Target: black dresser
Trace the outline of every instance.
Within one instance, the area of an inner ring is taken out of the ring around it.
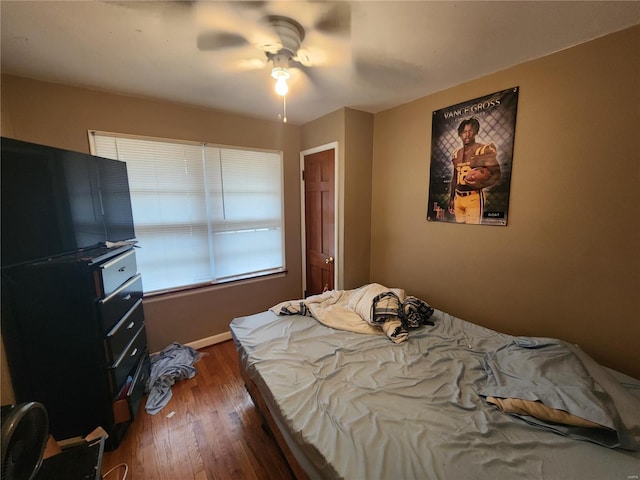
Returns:
[[[110,434],[105,446],[108,451],[116,448],[139,410],[150,368],[142,302],[142,280],[137,271],[135,247],[128,245],[123,247],[87,249],[76,253],[2,269],[2,333],[17,402],[38,401],[44,405],[49,416],[51,433],[57,440],[86,435],[100,425]]]

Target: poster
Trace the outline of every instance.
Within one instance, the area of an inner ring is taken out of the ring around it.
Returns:
[[[507,222],[517,107],[519,88],[515,87],[445,108],[433,112],[430,176],[427,215],[427,221],[506,226]]]

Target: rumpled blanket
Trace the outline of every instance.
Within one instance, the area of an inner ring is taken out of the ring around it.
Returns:
[[[536,402],[591,422],[603,428],[587,428],[581,424],[549,422],[543,417],[534,416],[534,412],[510,412],[528,423],[552,430],[568,437],[589,441],[611,448],[619,447],[630,450],[638,450],[640,446],[640,401],[627,391],[600,366],[576,346],[558,339],[534,337],[517,337],[512,341],[484,355],[484,367],[487,374],[486,384],[478,393],[486,398],[515,399]]]
[[[433,325],[429,319],[433,313],[433,308],[423,301],[413,296],[407,296],[404,290],[396,288],[388,288],[375,282],[352,290],[332,290],[300,300],[282,302],[269,309],[277,315],[303,315],[310,316],[329,327],[358,333],[383,334],[395,343],[401,343],[408,339],[408,329],[428,324]]]
[[[171,388],[177,380],[185,379],[194,377],[196,373],[196,369],[193,365],[201,358],[202,354],[191,347],[186,346],[174,342],[158,353],[150,356],[151,366],[151,372],[146,387],[146,392],[148,396],[145,408],[146,412],[152,415],[157,414],[168,403],[172,396]]]

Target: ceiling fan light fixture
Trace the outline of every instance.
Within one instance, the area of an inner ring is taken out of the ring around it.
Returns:
[[[278,95],[283,96],[287,94],[288,90],[288,86],[286,81],[290,78],[290,74],[289,70],[285,67],[273,67],[271,75],[275,80],[276,78],[275,90]]]
[[[275,90],[277,94],[281,96],[285,96],[288,92],[288,86],[285,80],[281,78],[281,79],[277,80],[275,86]]]
[[[287,67],[273,67],[271,75],[274,79],[279,80],[288,80],[290,77],[290,73]]]

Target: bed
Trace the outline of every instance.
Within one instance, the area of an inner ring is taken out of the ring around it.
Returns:
[[[396,344],[386,335],[361,333],[325,324],[307,310],[283,315],[276,309],[232,320],[230,329],[238,351],[242,374],[248,390],[298,478],[325,479],[490,479],[503,478],[570,479],[639,479],[640,467],[640,381],[600,366],[578,347],[556,339],[509,336],[434,309],[429,323],[410,330],[407,340]],[[541,406],[548,410],[542,413],[529,409]]]

